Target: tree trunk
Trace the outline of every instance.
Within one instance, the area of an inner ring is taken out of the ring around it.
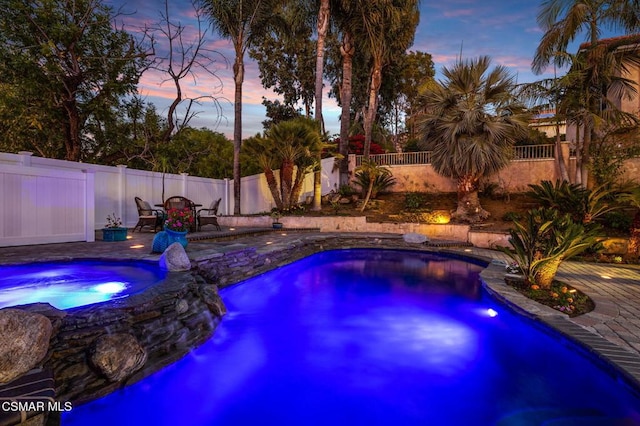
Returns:
[[[291,206],[291,198],[293,185],[293,181],[294,163],[289,160],[283,160],[281,165],[280,174],[280,180],[282,197],[282,201],[284,209],[289,209]]]
[[[569,182],[570,180],[562,149],[561,139],[560,134],[559,124],[560,123],[556,122],[556,126],[555,153],[555,157],[556,163],[558,167],[559,173],[562,180]]]
[[[535,274],[535,283],[541,287],[545,289],[549,289],[557,273],[559,266],[563,259],[562,258],[558,258],[549,261],[541,265]]]
[[[314,172],[314,193],[312,211],[318,211],[322,210],[321,200],[322,196],[322,176],[321,161],[321,157],[319,154],[317,159],[318,163],[319,163]]]
[[[272,169],[268,168],[264,168],[263,171],[265,175],[266,181],[275,203],[276,203],[276,207],[279,211],[283,211],[283,205],[275,175]]]
[[[346,30],[343,35],[342,44],[340,48],[343,63],[342,72],[342,82],[340,90],[341,113],[340,122],[340,139],[339,152],[341,155],[339,170],[339,185],[349,185],[349,167],[348,150],[352,92],[352,62],[355,48],[352,42],[352,35]]]
[[[315,120],[319,122],[321,127],[321,131],[324,132],[324,125],[322,111],[323,81],[324,52],[325,40],[329,25],[330,9],[330,5],[329,0],[321,0],[318,16],[317,32],[318,34],[317,43],[315,75]]]
[[[80,116],[75,99],[64,100],[63,105],[66,112],[68,120],[66,132],[66,138],[65,145],[66,149],[65,160],[70,161],[80,161],[81,157],[80,125]]]
[[[581,176],[581,183],[584,189],[589,188],[589,176],[590,154],[590,148],[592,139],[593,131],[592,127],[589,123],[585,126],[584,139],[582,149]]]
[[[378,57],[374,57],[373,61],[369,91],[369,98],[364,117],[364,130],[365,136],[363,156],[368,159],[370,154],[370,148],[372,139],[373,125],[375,120],[377,109],[377,98],[382,79],[382,59]]]
[[[324,132],[324,122],[322,112],[323,80],[324,52],[325,40],[329,25],[330,11],[330,4],[329,0],[321,0],[318,16],[317,32],[318,32],[316,59],[315,94],[315,120],[319,122],[322,134]],[[317,211],[321,210],[321,163],[319,163],[314,174],[314,193],[312,210]]]
[[[367,192],[364,200],[359,210],[361,212],[363,212],[371,196],[373,190],[374,182],[375,179],[372,177],[370,177],[370,180]]]
[[[234,144],[233,167],[234,191],[234,215],[241,215],[241,178],[240,155],[242,140],[242,88],[244,77],[244,72],[243,53],[242,46],[236,46],[236,55],[233,68],[234,74],[235,91],[234,100]]]
[[[576,126],[576,139],[575,144],[576,142],[575,152],[576,160],[575,164],[574,183],[577,184],[582,184],[582,172],[581,174],[582,166],[582,147],[583,143],[580,139],[580,126],[578,123]]]
[[[294,183],[292,188],[290,200],[290,208],[296,205],[299,201],[306,172],[297,167],[297,171]]]
[[[478,194],[479,190],[479,178],[470,175],[458,178],[458,197],[457,208],[451,217],[461,221],[474,223],[483,221],[490,216],[490,213],[483,209],[480,203]]]
[[[628,254],[632,256],[637,257],[640,253],[640,210],[635,214],[630,231],[630,234],[628,250]]]

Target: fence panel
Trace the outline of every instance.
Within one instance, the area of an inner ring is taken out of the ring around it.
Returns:
[[[55,169],[44,169],[35,167],[0,164],[0,202],[0,246],[7,246],[78,241],[94,241],[94,208],[94,198],[93,193],[94,183],[93,173]]]

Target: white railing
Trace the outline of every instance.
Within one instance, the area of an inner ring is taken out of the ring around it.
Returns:
[[[431,151],[421,151],[419,152],[393,153],[370,155],[370,159],[380,165],[406,165],[429,164],[431,163]],[[363,156],[359,154],[356,158],[356,166],[361,165]]]
[[[554,159],[555,147],[553,144],[544,144],[542,145],[530,145],[518,146],[514,147],[514,152],[513,161],[524,160],[547,159]]]
[[[431,151],[422,151],[418,152],[394,153],[370,155],[369,158],[377,164],[390,166],[399,165],[412,165],[431,164]],[[549,159],[554,158],[554,144],[545,144],[543,145],[534,145],[518,146],[514,147],[513,156],[512,161],[543,159]],[[356,167],[362,164],[363,155],[356,155]]]

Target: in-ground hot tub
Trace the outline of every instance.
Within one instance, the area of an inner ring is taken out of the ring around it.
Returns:
[[[35,303],[48,303],[58,309],[63,310],[122,298],[139,293],[165,279],[167,272],[159,267],[158,262],[124,260],[82,259],[81,260],[31,263],[27,264],[0,266],[0,308]]]

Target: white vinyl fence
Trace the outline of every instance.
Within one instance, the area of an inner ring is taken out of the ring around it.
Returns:
[[[76,241],[93,241],[96,229],[102,228],[106,223],[106,215],[114,214],[122,219],[125,226],[134,227],[138,219],[134,197],[138,196],[152,204],[161,204],[163,200],[172,196],[184,196],[205,207],[218,198],[222,199],[219,210],[220,215],[231,215],[234,209],[233,190],[233,179],[213,179],[190,176],[186,174],[168,174],[130,169],[125,166],[114,167],[34,157],[28,151],[17,154],[0,153],[0,247],[18,245]],[[274,205],[264,174],[241,178],[241,210],[244,215],[269,211]],[[338,186],[338,172],[333,170],[333,158],[323,159],[322,193],[327,193]],[[308,173],[304,183],[301,201],[313,194],[313,175]]]

